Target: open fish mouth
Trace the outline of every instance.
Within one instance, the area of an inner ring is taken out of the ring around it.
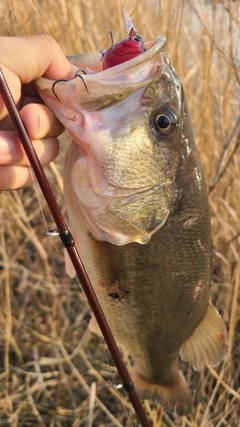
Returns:
[[[140,88],[146,87],[158,75],[163,64],[169,61],[166,52],[166,40],[165,36],[161,35],[154,41],[146,44],[147,49],[138,56],[134,58],[108,69],[103,70],[103,62],[100,54],[84,54],[67,56],[72,65],[72,74],[68,80],[60,80],[56,82],[43,77],[37,80],[36,84],[41,96],[46,103],[51,102],[51,107],[58,116],[59,107],[55,112],[54,104],[60,103],[64,104],[65,109],[68,104],[75,103],[92,111],[97,111],[123,99],[130,93]],[[69,114],[68,118],[74,120],[74,115]],[[54,92],[51,91],[54,85]]]

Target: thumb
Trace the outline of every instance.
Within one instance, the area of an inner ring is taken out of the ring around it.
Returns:
[[[45,74],[48,78],[53,79],[66,78],[71,69],[71,65],[67,60],[57,42],[51,37],[47,35],[28,35],[30,36],[10,37],[0,37],[0,64],[5,67],[10,71],[18,76],[22,84],[28,83]]]
[[[28,35],[30,36],[8,37],[0,37],[0,66],[6,79],[14,99],[17,104],[21,96],[22,84],[27,84],[44,75],[50,79],[55,80],[69,77],[71,72],[71,65],[66,58],[59,45],[52,37],[45,35]],[[1,96],[0,98],[0,120],[6,116],[7,112]]]

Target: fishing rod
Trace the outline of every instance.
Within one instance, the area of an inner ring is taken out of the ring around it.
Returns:
[[[140,422],[143,427],[150,427],[147,417],[137,393],[133,382],[123,361],[122,357],[98,300],[87,273],[76,248],[74,239],[69,229],[58,205],[40,162],[17,109],[16,105],[1,68],[0,69],[0,92],[7,109],[10,117],[30,163],[55,222],[62,242],[67,251],[75,269],[76,273],[100,328],[104,337],[112,357],[121,379],[123,388],[127,393],[137,416]]]

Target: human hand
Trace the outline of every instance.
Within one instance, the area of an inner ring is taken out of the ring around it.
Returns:
[[[51,162],[57,156],[59,147],[57,137],[61,134],[64,129],[53,113],[43,102],[38,94],[33,82],[37,78],[43,75],[54,80],[67,78],[71,70],[71,66],[65,57],[60,47],[55,40],[48,36],[44,35],[29,35],[31,36],[11,37],[0,37],[0,65],[19,110],[22,119],[30,138],[33,142],[36,151],[42,165],[44,166]],[[21,144],[14,130],[7,111],[1,96],[0,97],[0,191],[21,188],[31,184],[32,178],[28,165],[29,163]]]

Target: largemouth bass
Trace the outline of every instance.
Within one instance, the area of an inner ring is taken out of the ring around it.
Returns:
[[[199,369],[204,361],[211,366],[217,365],[223,358],[225,351],[226,331],[222,320],[210,300],[212,257],[212,244],[207,193],[201,164],[195,143],[185,96],[182,84],[167,55],[165,37],[160,35],[154,42],[146,44],[147,49],[132,59],[104,70],[101,55],[80,55],[70,58],[73,65],[73,78],[68,81],[53,82],[43,78],[36,82],[42,98],[53,111],[68,131],[73,141],[66,151],[64,170],[64,190],[71,230],[75,236],[80,255],[116,340],[127,348],[135,362],[132,377],[140,397],[160,401],[168,411],[175,411],[180,415],[190,413],[192,405],[191,393],[178,366],[179,353],[182,360],[188,361],[195,369]],[[76,69],[84,70],[84,75]]]

